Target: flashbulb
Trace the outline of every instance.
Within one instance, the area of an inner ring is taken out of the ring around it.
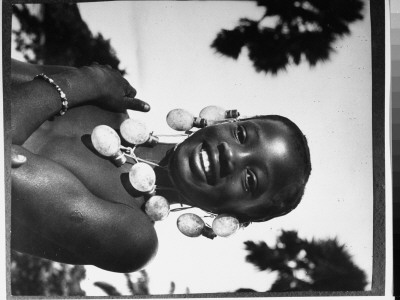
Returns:
[[[91,140],[94,147],[98,152],[104,156],[109,157],[114,156],[120,150],[121,142],[120,138],[113,128],[106,125],[99,125],[94,128],[91,135]]]
[[[130,118],[122,122],[120,126],[120,131],[123,138],[128,142],[132,144],[138,145],[143,144],[147,142],[154,144],[158,142],[157,137],[151,135],[150,131],[144,123]]]
[[[180,232],[189,237],[197,237],[201,235],[205,225],[204,221],[198,216],[196,214],[190,213],[185,213],[180,216],[177,220],[177,226],[180,231]]]
[[[217,106],[207,106],[200,111],[199,117],[205,119],[210,122],[216,121],[220,121],[229,118],[236,118],[240,116],[239,112],[236,110],[225,110],[224,108]]]
[[[224,214],[222,214],[217,216],[214,220],[212,224],[212,228],[216,235],[222,237],[227,237],[233,234],[238,230],[239,226],[240,225],[238,220],[234,217]]]
[[[157,195],[155,195],[150,198],[145,204],[145,211],[148,216],[154,221],[159,221],[164,220],[168,216],[170,211],[170,207],[168,201],[164,197]]]
[[[156,178],[154,170],[148,164],[139,162],[132,166],[131,170],[129,172],[129,180],[133,187],[137,190],[141,192],[150,192],[154,189],[155,183]]]
[[[166,117],[167,123],[172,129],[179,131],[185,131],[189,130],[194,127],[202,128],[207,126],[207,121],[204,119],[200,119],[202,118],[195,117],[189,112],[183,109],[174,109],[169,112]]]

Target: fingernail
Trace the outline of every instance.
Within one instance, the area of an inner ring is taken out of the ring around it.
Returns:
[[[150,109],[150,105],[146,103],[143,105],[143,109],[146,111],[149,111]]]
[[[22,155],[18,154],[16,157],[16,160],[21,163],[24,163],[26,161],[26,157]]]

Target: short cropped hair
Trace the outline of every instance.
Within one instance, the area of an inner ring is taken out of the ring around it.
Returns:
[[[306,185],[310,176],[312,167],[311,166],[310,151],[308,146],[308,142],[306,137],[296,124],[287,118],[279,115],[260,115],[239,120],[241,121],[252,120],[256,119],[261,121],[262,119],[279,121],[286,125],[293,133],[294,141],[303,164],[303,181],[291,184],[290,184],[282,189],[273,196],[272,201],[274,205],[269,211],[268,215],[263,218],[252,221],[259,222],[267,221],[273,218],[288,214],[291,211],[297,207],[303,197]]]

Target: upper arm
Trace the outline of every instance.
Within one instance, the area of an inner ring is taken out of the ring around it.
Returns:
[[[78,256],[87,264],[92,264],[111,271],[122,272],[131,272],[142,268],[156,253],[158,243],[157,238],[152,222],[140,209],[111,201],[97,197],[90,192],[75,175],[60,165],[53,161],[31,153],[22,147],[18,147],[18,151],[27,157],[27,162],[22,166],[12,170],[12,219],[52,242],[69,252]]]
[[[38,74],[39,72],[37,65],[27,63],[23,62],[13,59],[11,59],[11,84],[13,85],[18,84],[32,80],[34,76]]]

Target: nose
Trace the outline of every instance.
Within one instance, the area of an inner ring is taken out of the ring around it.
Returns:
[[[223,142],[218,145],[219,152],[220,172],[220,176],[222,177],[226,176],[230,174],[234,171],[234,165],[233,152],[231,148],[228,143],[224,142]]]

